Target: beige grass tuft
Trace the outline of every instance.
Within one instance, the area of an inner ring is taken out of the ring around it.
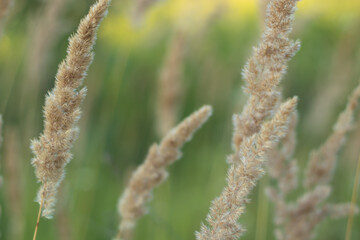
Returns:
[[[262,121],[273,113],[276,106],[280,100],[281,95],[277,88],[285,72],[287,66],[287,62],[291,59],[298,50],[301,42],[289,40],[288,36],[292,29],[292,22],[296,8],[296,4],[298,0],[272,0],[268,5],[267,13],[265,21],[265,29],[262,38],[258,47],[254,48],[253,56],[248,61],[243,71],[243,77],[246,84],[244,91],[250,95],[244,107],[242,112],[238,117],[234,118],[234,123],[235,129],[233,139],[233,146],[235,150],[238,150],[241,144],[244,139],[259,131]]]
[[[337,154],[342,146],[345,142],[347,133],[352,130],[353,124],[354,112],[357,106],[360,95],[360,84],[353,92],[350,96],[349,100],[345,109],[339,116],[337,121],[333,128],[333,132],[328,138],[324,144],[318,149],[312,152],[311,152],[309,161],[306,172],[306,177],[304,182],[305,188],[310,188],[316,185],[321,184],[327,184],[330,180],[336,167]]]
[[[146,214],[145,204],[150,200],[151,194],[153,189],[166,179],[167,175],[166,168],[181,157],[180,150],[184,143],[190,140],[192,136],[208,119],[212,113],[212,108],[209,106],[204,106],[184,120],[177,126],[170,131],[163,139],[159,145],[153,144],[150,148],[147,156],[143,164],[138,167],[134,172],[123,194],[119,200],[118,209],[121,219],[119,227],[119,231],[116,239],[127,240],[132,239],[133,231],[135,227],[137,219]]]
[[[91,7],[87,16],[81,21],[77,31],[69,40],[69,45],[66,58],[60,65],[56,77],[55,86],[51,92],[47,95],[44,110],[44,132],[40,135],[39,139],[33,140],[31,147],[35,156],[32,161],[38,181],[42,184],[38,194],[37,201],[43,206],[42,217],[51,218],[53,213],[57,189],[64,176],[64,168],[72,157],[70,151],[78,133],[78,128],[75,126],[81,115],[80,105],[86,94],[86,87],[79,90],[86,75],[87,70],[93,59],[93,54],[92,50],[95,43],[97,29],[101,21],[106,16],[110,0],[100,0]]]
[[[281,94],[277,89],[281,79],[285,72],[287,63],[299,48],[300,45],[298,41],[293,42],[287,38],[291,30],[293,16],[296,9],[297,0],[271,0],[268,6],[264,33],[258,47],[254,49],[253,55],[248,61],[243,72],[243,76],[246,83],[244,90],[250,95],[242,113],[233,117],[234,130],[233,145],[234,153],[226,160],[230,165],[227,176],[227,184],[220,196],[213,201],[210,208],[210,212],[207,217],[208,226],[202,224],[201,231],[196,233],[197,240],[234,240],[239,238],[245,230],[243,226],[238,223],[238,218],[244,213],[246,205],[249,201],[248,197],[260,178],[264,173],[263,166],[266,161],[266,154],[288,132],[288,124],[296,108],[297,98],[290,99],[278,107],[281,100]],[[267,117],[273,117],[270,121],[264,122]]]
[[[202,224],[201,231],[196,233],[197,240],[216,240],[220,239],[229,240],[234,240],[239,238],[246,229],[238,223],[238,219],[245,211],[246,205],[249,201],[248,197],[257,182],[264,173],[263,166],[266,161],[265,153],[276,144],[278,140],[286,134],[289,120],[296,107],[297,99],[295,96],[281,105],[271,120],[263,124],[259,132],[243,140],[239,150],[229,156],[232,163],[227,174],[227,184],[220,196],[211,202],[210,212],[207,217],[208,226]]]
[[[305,172],[305,179],[304,184],[306,191],[295,203],[287,203],[288,194],[293,190],[297,189],[298,185],[297,166],[296,161],[292,158],[293,150],[295,146],[295,132],[289,133],[287,138],[284,139],[280,150],[272,150],[269,156],[269,172],[271,177],[276,180],[277,187],[267,189],[267,194],[274,203],[276,210],[275,212],[276,236],[278,240],[307,240],[315,237],[315,230],[319,223],[328,217],[336,219],[348,216],[350,214],[359,212],[354,203],[332,204],[325,203],[331,192],[331,188],[329,184],[335,169],[337,154],[344,142],[346,133],[352,129],[354,113],[360,94],[360,84],[350,96],[345,110],[340,114],[333,131],[323,146],[311,153],[308,166]]]
[[[291,117],[288,133],[284,138],[281,143],[281,149],[274,148],[267,152],[268,162],[268,171],[271,178],[277,179],[280,190],[285,195],[291,191],[297,188],[298,184],[297,174],[298,170],[297,161],[292,159],[296,146],[296,129],[298,118],[297,112],[294,112]]]

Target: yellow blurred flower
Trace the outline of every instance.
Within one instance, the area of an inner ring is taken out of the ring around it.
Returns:
[[[124,47],[134,47],[147,41],[152,34],[162,27],[164,23],[180,28],[184,31],[192,33],[200,30],[206,24],[208,19],[216,12],[217,8],[225,7],[227,11],[222,20],[227,24],[231,25],[246,24],[246,20],[257,15],[259,10],[259,0],[198,0],[194,1],[186,0],[162,0],[155,4],[151,8],[144,17],[144,21],[140,25],[136,25],[132,20],[129,13],[117,13],[113,11],[104,24],[102,33],[109,42]],[[329,0],[323,1],[303,0],[299,2],[299,17],[315,16],[331,21],[350,20],[360,15],[360,1],[356,0]]]

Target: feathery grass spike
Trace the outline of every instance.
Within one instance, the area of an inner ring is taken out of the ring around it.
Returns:
[[[291,115],[295,110],[298,98],[294,97],[281,105],[271,120],[262,124],[260,131],[250,137],[244,139],[241,144],[238,151],[229,156],[233,164],[231,164],[227,174],[227,185],[219,197],[212,201],[209,213],[207,217],[208,226],[202,223],[201,231],[196,233],[197,240],[217,240],[221,239],[228,240],[234,240],[239,238],[245,230],[243,226],[238,223],[238,219],[245,211],[246,205],[249,201],[248,197],[257,182],[264,173],[263,166],[266,161],[265,153],[277,143],[280,138],[284,137],[287,131],[289,122]]]
[[[287,199],[289,191],[297,189],[298,178],[296,161],[291,158],[295,143],[291,138],[284,138],[281,151],[275,149],[270,152],[269,157],[269,168],[270,176],[276,180],[277,188],[271,188],[267,189],[267,194],[276,207],[275,216],[275,220],[276,228],[275,233],[278,240],[307,240],[313,238],[315,234],[314,230],[325,218],[330,217],[334,219],[345,217],[353,213],[357,213],[358,209],[354,203],[348,203],[332,204],[326,203],[331,191],[329,183],[335,170],[336,156],[344,142],[346,133],[351,130],[353,122],[354,113],[360,94],[360,84],[350,96],[346,108],[339,116],[332,133],[324,145],[310,155],[308,166],[305,172],[305,182],[306,192],[294,203],[288,203]]]
[[[250,94],[241,114],[233,117],[234,130],[232,143],[234,152],[227,160],[230,166],[227,177],[227,184],[220,196],[213,201],[207,219],[209,226],[202,224],[201,231],[196,233],[197,240],[238,239],[245,230],[237,221],[243,213],[248,202],[248,196],[264,172],[265,154],[276,144],[278,140],[286,135],[288,123],[296,107],[297,97],[289,100],[278,107],[281,95],[277,88],[280,81],[285,72],[287,63],[300,47],[299,41],[290,41],[288,36],[291,31],[293,18],[298,0],[271,0],[268,6],[264,33],[258,47],[254,49],[254,54],[248,61],[243,72],[243,77],[246,82],[245,92]],[[271,121],[264,123],[265,118],[274,115]]]
[[[159,145],[153,144],[150,148],[147,156],[143,163],[135,170],[123,194],[119,200],[118,209],[121,220],[119,227],[119,231],[116,239],[127,240],[132,239],[133,230],[134,230],[137,219],[146,214],[145,204],[150,200],[152,190],[166,179],[167,175],[166,168],[168,166],[181,157],[181,153],[180,150],[184,143],[190,140],[192,136],[208,119],[212,113],[212,108],[209,106],[205,106],[200,109],[189,116],[167,134],[162,140]]]
[[[64,168],[71,158],[70,150],[76,137],[79,129],[75,126],[81,115],[80,105],[86,94],[86,88],[79,89],[82,84],[88,68],[93,59],[93,47],[95,43],[97,29],[101,21],[107,13],[110,0],[100,0],[91,7],[87,16],[82,19],[76,33],[69,40],[66,59],[60,65],[56,77],[55,86],[51,92],[46,96],[46,100],[44,108],[44,131],[38,139],[32,141],[32,149],[35,156],[31,161],[35,169],[36,176],[41,184],[37,199],[42,208],[42,217],[51,218],[53,213],[57,189],[64,176]]]
[[[254,48],[253,55],[248,61],[243,71],[243,78],[246,83],[245,92],[250,94],[241,114],[234,118],[234,123],[235,129],[233,137],[233,148],[237,151],[244,139],[259,131],[262,121],[273,113],[279,101],[281,95],[277,88],[287,68],[287,63],[294,55],[300,47],[300,41],[291,41],[288,37],[292,29],[292,23],[298,0],[271,0],[268,5],[265,23],[265,29],[260,42],[258,46]]]
[[[298,116],[296,112],[294,112],[291,117],[289,126],[289,130],[287,134],[281,142],[281,149],[275,148],[270,149],[267,153],[268,159],[268,168],[269,174],[271,178],[277,179],[279,187],[283,195],[285,195],[289,192],[297,188],[298,184],[297,174],[298,170],[297,161],[294,159],[292,159],[296,146],[296,128],[297,124]]]
[[[336,123],[333,128],[333,132],[328,138],[324,144],[318,149],[312,152],[311,152],[309,161],[306,172],[306,177],[304,182],[305,188],[310,188],[316,185],[321,184],[327,184],[331,179],[336,166],[337,155],[340,149],[345,142],[346,138],[346,134],[351,130],[353,126],[354,112],[358,104],[358,100],[360,97],[360,83],[350,96],[347,105],[345,109],[339,116]]]
[[[308,240],[314,238],[314,231],[318,225],[321,222],[328,217],[335,219],[343,218],[343,217],[348,216],[351,211],[357,214],[358,208],[352,204],[347,203],[335,204],[331,204],[325,203],[331,192],[331,187],[327,185],[320,185],[311,190],[308,191],[294,203],[286,203],[282,193],[277,191],[274,189],[268,189],[268,194],[270,198],[276,205],[276,210],[275,223],[277,227],[275,231],[276,237],[279,240]]]

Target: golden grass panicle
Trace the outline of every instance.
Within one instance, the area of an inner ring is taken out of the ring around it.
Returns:
[[[259,10],[259,14],[262,20],[265,20],[266,18],[267,11],[267,7],[270,1],[271,0],[258,0]]]
[[[71,158],[70,150],[78,132],[78,128],[75,126],[81,114],[80,105],[86,94],[86,88],[79,89],[81,86],[87,70],[92,61],[93,57],[92,49],[95,42],[97,29],[101,21],[107,13],[110,0],[100,0],[91,7],[87,16],[81,20],[80,24],[77,31],[69,40],[66,59],[60,65],[56,77],[55,86],[51,92],[47,95],[44,110],[44,132],[40,135],[39,139],[33,140],[31,147],[35,156],[32,161],[38,181],[41,182],[41,187],[38,193],[37,201],[43,205],[42,216],[51,219],[56,198],[57,189],[64,176],[64,168]]]
[[[333,132],[328,138],[324,144],[318,149],[312,152],[311,153],[306,172],[304,184],[306,188],[310,188],[317,185],[322,184],[328,184],[332,177],[334,171],[336,167],[337,155],[342,146],[345,142],[346,138],[346,135],[353,127],[354,112],[357,106],[360,95],[360,84],[353,92],[350,96],[349,100],[345,109],[339,116],[337,121],[333,128]]]
[[[272,0],[268,5],[267,13],[265,21],[265,29],[258,47],[254,48],[253,56],[248,61],[243,71],[243,78],[246,83],[245,92],[250,95],[241,114],[234,119],[235,130],[233,137],[233,146],[235,150],[239,149],[242,142],[245,138],[259,131],[262,121],[273,113],[276,106],[279,101],[280,93],[277,89],[279,83],[285,73],[287,63],[299,49],[300,45],[300,41],[291,41],[288,37],[292,29],[292,22],[298,0]]]
[[[280,81],[285,72],[287,63],[299,48],[299,42],[289,40],[288,36],[291,31],[293,15],[296,9],[297,0],[273,0],[269,3],[266,17],[265,30],[259,45],[254,51],[253,55],[248,61],[243,71],[243,77],[246,83],[244,90],[250,95],[241,114],[233,116],[234,131],[232,145],[235,152],[226,160],[230,165],[227,176],[227,185],[219,197],[214,200],[211,204],[210,212],[207,217],[208,226],[202,224],[201,231],[196,233],[197,240],[238,239],[245,230],[237,221],[243,213],[248,202],[248,196],[255,185],[264,172],[263,165],[266,161],[266,154],[287,132],[288,123],[296,107],[297,97],[279,105],[282,96],[277,89]],[[264,122],[266,118],[272,116],[272,120]]]
[[[298,180],[297,176],[298,170],[297,161],[294,159],[292,159],[296,146],[296,128],[297,124],[298,116],[296,112],[294,112],[291,117],[288,131],[286,135],[281,142],[281,149],[275,148],[270,149],[267,154],[268,162],[268,171],[271,178],[277,179],[279,187],[281,191],[284,196],[289,192],[297,188],[298,184]]]
[[[181,31],[179,31],[174,34],[171,43],[167,52],[158,84],[158,89],[157,110],[156,108],[157,117],[156,121],[157,125],[156,128],[159,136],[162,137],[172,128],[174,127],[178,117],[178,113],[179,109],[180,99],[182,92],[181,76],[182,70],[182,65],[184,53],[184,37]]]
[[[298,116],[296,112],[294,112],[291,117],[289,126],[289,130],[286,136],[282,139],[281,144],[281,148],[277,147],[272,148],[267,152],[268,166],[269,176],[273,179],[275,179],[277,187],[275,188],[268,187],[266,190],[268,197],[274,202],[276,210],[275,213],[275,217],[274,217],[276,225],[278,225],[283,222],[287,215],[286,209],[286,205],[285,201],[287,197],[287,194],[298,187],[298,175],[297,177],[298,170],[297,161],[293,157],[294,152],[296,147],[296,128],[297,124]],[[278,236],[282,232],[276,228],[275,233]]]
[[[149,150],[148,154],[143,164],[138,167],[133,174],[123,194],[119,200],[118,209],[121,220],[119,227],[119,231],[116,239],[128,240],[132,238],[133,231],[137,220],[141,217],[146,214],[145,204],[149,201],[153,189],[166,179],[167,176],[166,167],[181,157],[180,149],[184,144],[185,142],[189,141],[198,128],[200,128],[208,119],[212,113],[212,108],[209,106],[204,106],[184,120],[174,128],[164,137],[159,145],[153,144]]]
[[[208,226],[202,223],[201,231],[196,233],[197,240],[216,240],[220,239],[229,240],[234,240],[239,238],[245,230],[243,226],[238,223],[238,219],[245,211],[246,205],[249,201],[248,197],[257,182],[264,173],[263,166],[266,160],[266,152],[271,148],[286,134],[291,114],[294,112],[297,104],[297,98],[295,97],[281,104],[274,116],[271,120],[262,124],[259,132],[251,136],[244,139],[241,144],[238,151],[229,156],[231,164],[227,174],[227,185],[222,192],[219,197],[212,201],[209,213],[207,217]]]
[[[314,237],[314,231],[319,223],[328,217],[335,219],[341,218],[347,216],[352,213],[357,213],[358,209],[353,203],[333,204],[329,204],[325,202],[330,194],[331,190],[329,183],[335,168],[336,156],[345,140],[345,135],[352,127],[354,113],[360,93],[360,85],[352,92],[345,109],[340,115],[334,127],[334,131],[323,146],[310,155],[308,167],[305,172],[305,193],[294,203],[287,203],[287,196],[290,191],[297,188],[297,171],[296,161],[291,159],[292,155],[284,154],[288,151],[277,151],[277,154],[269,154],[269,162],[275,164],[269,168],[270,176],[275,180],[277,187],[267,189],[267,194],[275,205],[276,210],[275,213],[276,236],[278,240],[307,240]],[[293,145],[289,139],[285,139],[283,143],[283,147],[293,149]],[[276,150],[271,151],[276,153]]]
[[[338,219],[349,215],[350,211],[358,212],[358,208],[353,205],[348,203],[342,204],[328,204],[324,203],[329,196],[331,191],[331,187],[326,185],[319,185],[312,190],[308,191],[294,203],[286,203],[280,192],[273,189],[268,189],[268,195],[272,201],[276,204],[276,210],[275,223],[277,227],[275,231],[276,238],[279,240],[308,240],[314,238],[315,236],[314,230],[323,220],[329,217],[333,219]]]

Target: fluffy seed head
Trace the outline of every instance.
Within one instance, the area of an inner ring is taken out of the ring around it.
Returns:
[[[56,198],[57,189],[64,176],[64,168],[70,160],[72,156],[70,150],[76,138],[78,131],[76,124],[79,119],[81,114],[80,105],[86,94],[86,88],[79,89],[81,86],[87,70],[93,58],[93,54],[92,50],[95,42],[97,29],[101,21],[106,14],[110,1],[108,0],[100,0],[92,6],[87,16],[81,21],[77,31],[69,40],[68,53],[64,61],[60,65],[56,77],[55,86],[51,92],[47,95],[44,108],[44,131],[39,138],[32,141],[31,148],[35,156],[32,160],[32,164],[35,168],[35,173],[38,180],[42,184],[38,193],[37,202],[42,203],[43,207],[42,216],[51,219]]]
[[[115,239],[128,240],[132,239],[133,231],[136,224],[136,220],[143,216],[147,211],[145,207],[146,202],[150,200],[153,189],[166,179],[168,175],[166,168],[182,156],[181,155],[180,150],[184,143],[190,140],[192,136],[208,119],[212,113],[212,108],[209,106],[205,106],[195,112],[170,131],[163,139],[159,145],[155,144],[152,145],[144,162],[136,169],[131,178],[129,183],[122,196],[119,200],[118,209],[121,220],[119,227],[119,232]]]
[[[248,197],[257,182],[264,173],[263,166],[266,160],[265,153],[277,143],[286,133],[291,114],[294,112],[297,104],[297,98],[295,97],[280,105],[278,110],[270,121],[263,124],[259,132],[245,139],[240,146],[238,151],[229,156],[231,164],[227,174],[227,185],[221,194],[211,204],[210,211],[206,219],[209,225],[202,224],[201,231],[196,233],[197,240],[217,240],[219,239],[234,240],[239,238],[246,229],[238,223],[238,219],[245,211],[246,205],[249,201]]]
[[[262,121],[274,113],[276,107],[280,100],[281,94],[277,89],[279,84],[285,73],[287,63],[294,55],[300,47],[300,42],[290,40],[288,36],[292,29],[292,23],[297,1],[295,0],[272,0],[268,5],[267,13],[265,21],[265,29],[259,44],[254,50],[252,57],[248,61],[243,70],[243,78],[246,84],[244,91],[250,95],[240,116],[234,119],[234,123],[235,129],[233,137],[233,148],[238,149],[244,139],[259,131]]]

